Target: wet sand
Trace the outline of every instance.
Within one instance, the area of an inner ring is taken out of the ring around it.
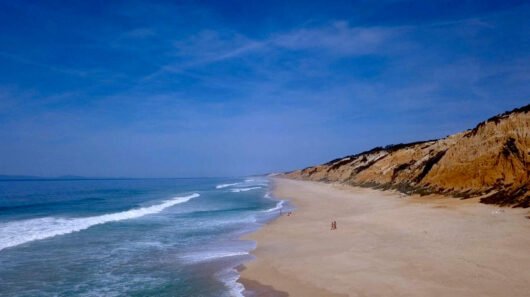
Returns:
[[[274,196],[288,200],[297,208],[291,216],[284,215],[247,237],[257,241],[256,260],[248,263],[242,273],[242,281],[249,290],[255,291],[254,296],[332,297],[337,296],[496,296],[530,296],[530,220],[525,217],[530,214],[528,210],[504,208],[480,204],[475,199],[466,200],[438,197],[406,197],[397,193],[319,183],[281,179],[275,179]],[[332,220],[337,220],[337,230],[330,231]]]

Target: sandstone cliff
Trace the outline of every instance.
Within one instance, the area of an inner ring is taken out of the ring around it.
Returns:
[[[383,189],[395,189],[405,193],[431,194],[435,193],[464,198],[481,196],[481,202],[505,206],[530,207],[530,105],[522,107],[493,117],[479,124],[473,129],[446,137],[442,139],[380,147],[361,153],[333,160],[324,164],[284,174],[290,178],[341,183]]]

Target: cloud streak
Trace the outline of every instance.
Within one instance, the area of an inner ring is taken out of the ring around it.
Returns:
[[[468,13],[460,18],[439,16],[417,22],[406,20],[387,22],[383,15],[377,21],[345,16],[339,13],[306,16],[301,8],[291,22],[280,23],[281,14],[270,19],[260,14],[252,16],[252,22],[242,22],[245,18],[223,15],[211,6],[221,4],[193,5],[153,5],[139,1],[127,9],[113,6],[95,15],[76,15],[81,28],[91,23],[95,30],[70,30],[71,10],[43,9],[44,18],[33,17],[38,25],[50,18],[62,26],[49,33],[32,27],[22,34],[18,29],[6,27],[6,39],[19,59],[5,56],[0,69],[0,121],[4,128],[0,133],[0,167],[13,174],[57,174],[139,176],[235,175],[292,169],[384,144],[439,137],[467,128],[495,113],[527,103],[530,92],[528,69],[530,60],[528,6],[487,13]],[[52,45],[40,40],[37,55],[32,44],[45,32],[58,40]],[[363,8],[360,12],[372,17],[379,7]],[[153,15],[142,14],[149,7]]]

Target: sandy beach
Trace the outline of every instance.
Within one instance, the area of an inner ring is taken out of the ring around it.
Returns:
[[[242,282],[251,290],[256,290],[256,296],[299,296],[303,297],[320,296],[490,296],[530,296],[530,229],[529,210],[515,209],[479,204],[476,199],[462,200],[438,197],[406,197],[397,193],[311,182],[275,179],[274,196],[288,200],[297,208],[290,216],[284,215],[246,238],[257,241],[256,260],[248,263],[242,273]],[[337,222],[337,230],[331,231],[330,227],[333,220]]]

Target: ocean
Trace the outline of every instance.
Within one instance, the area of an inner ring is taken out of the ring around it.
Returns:
[[[253,258],[249,253],[255,246],[255,242],[239,239],[244,234],[253,231],[278,215],[285,202],[271,197],[268,179],[263,177],[248,178],[152,179],[63,180],[0,181],[0,296],[202,296],[206,297],[243,296],[243,286],[237,282],[239,275],[236,267]]]

